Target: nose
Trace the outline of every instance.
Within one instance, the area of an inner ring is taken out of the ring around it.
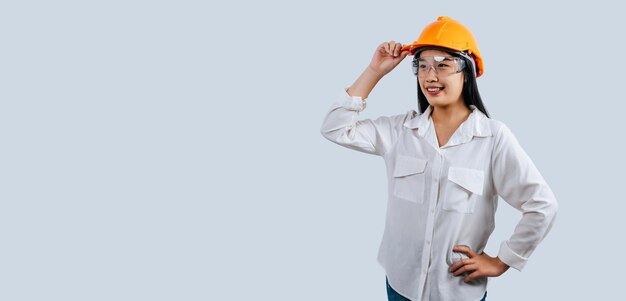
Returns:
[[[432,66],[429,66],[429,68],[426,72],[425,79],[427,82],[434,82],[438,80],[437,75],[436,69]],[[432,69],[432,73],[431,71]]]

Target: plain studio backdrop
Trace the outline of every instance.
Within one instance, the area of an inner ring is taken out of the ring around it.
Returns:
[[[510,127],[554,191],[561,206],[553,230],[533,254],[523,273],[512,269],[490,282],[488,300],[616,300],[621,294],[625,220],[624,175],[624,59],[623,14],[614,1],[523,1],[511,2],[343,1],[131,1],[3,1],[0,9],[0,300],[386,300],[384,272],[376,261],[386,210],[386,176],[382,158],[344,149],[324,139],[319,132],[323,117],[343,87],[350,86],[369,63],[376,46],[391,39],[405,44],[414,41],[424,27],[442,14],[455,18],[473,30],[485,60],[485,75],[477,80],[489,113]],[[375,87],[361,118],[398,114],[416,108],[416,81],[407,58]],[[521,214],[501,200],[496,229],[485,252],[495,256],[500,242],[510,236]]]

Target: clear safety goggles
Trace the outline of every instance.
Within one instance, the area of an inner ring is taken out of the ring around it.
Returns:
[[[465,61],[461,58],[449,56],[422,56],[424,57],[414,58],[412,67],[414,75],[415,75],[421,78],[426,77],[430,70],[434,71],[436,76],[445,77],[457,73],[461,72],[465,67]]]

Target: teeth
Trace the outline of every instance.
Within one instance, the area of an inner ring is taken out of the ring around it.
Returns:
[[[427,89],[429,92],[433,92],[441,90],[443,88],[429,88]]]

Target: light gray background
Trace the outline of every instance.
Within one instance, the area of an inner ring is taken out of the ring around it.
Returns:
[[[387,190],[382,159],[345,149],[326,141],[318,132],[325,113],[342,88],[350,85],[368,64],[376,46],[388,40],[412,43],[426,24],[445,14],[457,19],[473,30],[485,59],[485,72],[478,85],[491,116],[508,124],[556,193],[561,206],[554,229],[533,255],[523,273],[512,270],[490,282],[488,300],[613,300],[622,294],[625,207],[623,175],[624,46],[622,10],[608,0],[575,3],[568,1],[469,2],[419,1],[234,1],[230,3],[200,1],[3,1],[0,10],[0,300],[385,300],[384,273],[375,260],[384,224]],[[415,106],[415,82],[408,58],[380,82],[370,97],[364,118],[402,113]],[[502,201],[487,252],[495,255],[500,241],[508,237],[521,215]]]

